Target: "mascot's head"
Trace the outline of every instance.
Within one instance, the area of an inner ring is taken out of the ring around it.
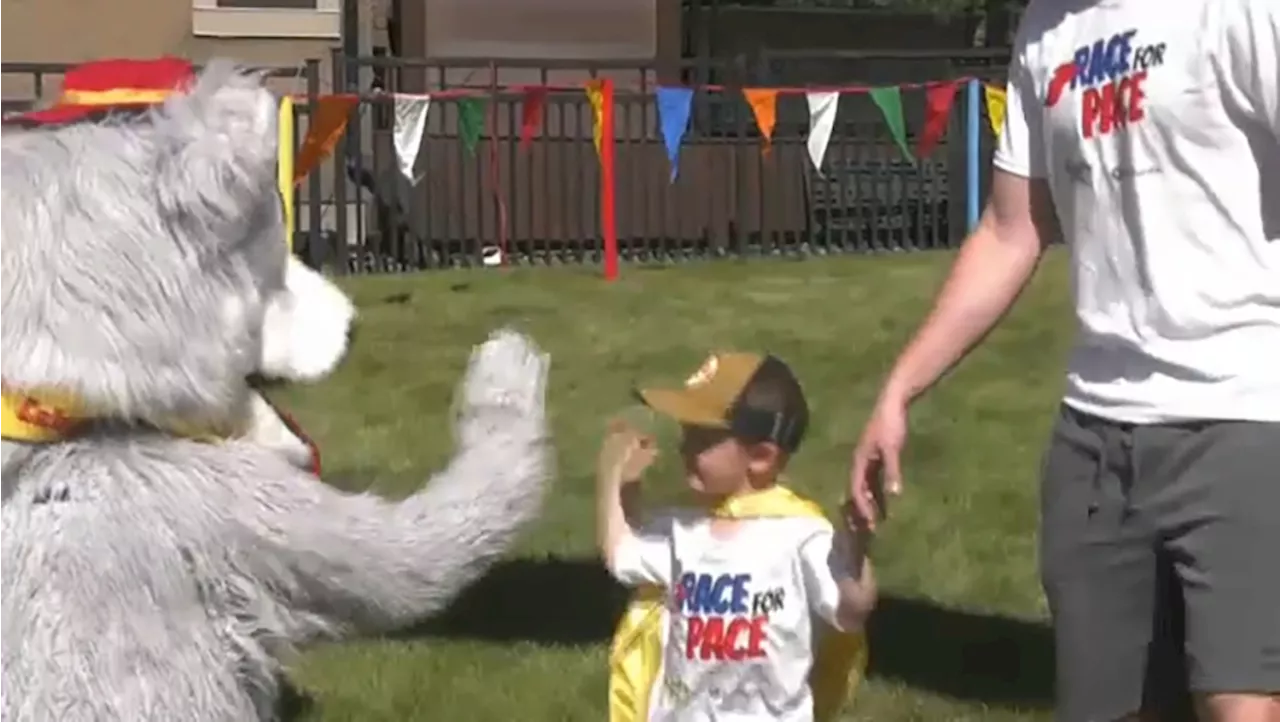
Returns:
[[[280,169],[280,99],[264,87],[261,76],[217,60],[196,77],[185,60],[105,61],[69,71],[60,105],[22,117],[2,135],[2,228],[0,263],[2,377],[6,399],[35,399],[37,420],[56,426],[89,417],[232,433],[254,414],[255,396],[247,379],[257,377],[310,381],[328,374],[344,355],[355,308],[337,288],[289,254],[286,212]]]

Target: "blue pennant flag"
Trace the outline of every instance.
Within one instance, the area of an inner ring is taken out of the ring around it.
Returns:
[[[656,98],[659,120],[667,153],[671,166],[671,179],[673,183],[678,173],[678,160],[681,143],[688,126],[693,92],[692,88],[680,87],[660,87],[656,88]]]

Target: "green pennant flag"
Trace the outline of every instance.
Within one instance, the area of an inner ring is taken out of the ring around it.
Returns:
[[[459,133],[463,141],[465,150],[471,155],[475,154],[476,148],[484,126],[484,103],[481,97],[468,96],[460,98],[458,102],[458,113]]]
[[[880,109],[890,129],[892,136],[906,158],[913,163],[916,163],[906,139],[905,125],[902,108],[901,92],[898,86],[871,88],[869,92],[872,99]]]

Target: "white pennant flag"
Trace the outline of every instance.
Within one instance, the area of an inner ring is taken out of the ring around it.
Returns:
[[[416,163],[425,132],[426,121],[430,105],[430,95],[415,95],[395,94],[394,99],[394,111],[395,115],[393,137],[394,146],[401,172],[412,184],[416,184],[421,178],[414,173]]]
[[[822,162],[833,132],[840,93],[835,91],[824,91],[806,93],[807,102],[810,114],[810,125],[807,146],[808,151],[815,168],[821,174]]]

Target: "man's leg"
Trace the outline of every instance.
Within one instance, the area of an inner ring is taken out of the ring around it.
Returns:
[[[1186,606],[1186,647],[1192,689],[1196,692],[1204,722],[1280,722],[1280,424],[1221,422],[1188,427],[1156,427],[1138,431],[1142,479],[1166,478],[1143,504],[1159,524],[1181,580]]]
[[[1134,508],[1130,500],[1133,481],[1131,430],[1062,408],[1045,461],[1042,488],[1041,560],[1043,582],[1053,619],[1057,668],[1057,718],[1062,722],[1113,722],[1142,712],[1153,661],[1169,659],[1168,654],[1154,654],[1153,646],[1169,636],[1160,634],[1162,593],[1154,525]]]
[[[1154,637],[1149,650],[1147,676],[1144,682],[1143,722],[1198,722],[1193,696],[1190,691],[1185,650],[1185,600],[1174,563],[1167,553],[1158,552],[1157,610],[1153,631]]]

